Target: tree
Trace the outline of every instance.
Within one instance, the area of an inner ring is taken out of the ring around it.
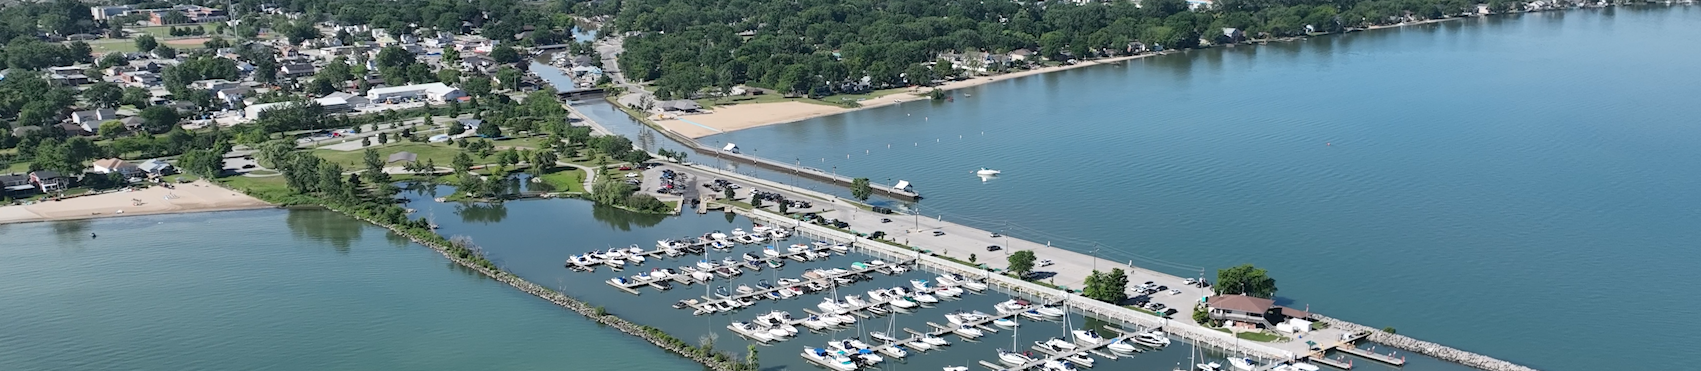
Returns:
[[[452,164],[457,174],[464,174],[469,173],[473,164],[473,159],[465,152],[459,152],[452,161]]]
[[[369,171],[381,171],[384,164],[384,162],[377,150],[368,148],[363,151],[363,164],[365,165],[365,169]]]
[[[465,127],[456,121],[455,123],[450,123],[447,129],[447,134],[453,136],[463,134],[465,131]]]
[[[170,107],[162,106],[149,106],[141,111],[140,116],[143,120],[143,127],[148,131],[154,133],[160,133],[165,132],[176,126],[180,119],[176,110]]]
[[[97,67],[104,69],[116,66],[127,64],[128,62],[123,53],[106,53],[98,62]]]
[[[1118,304],[1126,299],[1125,291],[1128,281],[1126,274],[1119,267],[1107,273],[1095,270],[1087,278],[1083,292],[1084,296],[1097,300],[1114,304]]]
[[[757,347],[753,344],[747,345],[747,351],[746,364],[750,366],[750,368],[755,369],[759,369],[758,352]]]
[[[461,73],[457,70],[446,68],[438,71],[436,76],[439,81],[449,85],[456,86],[462,85],[459,77]]]
[[[496,80],[500,82],[501,88],[509,90],[517,90],[519,87],[520,73],[514,68],[505,66],[496,72]]]
[[[452,63],[457,63],[460,59],[460,55],[458,50],[454,48],[445,48],[441,55],[442,61],[447,64]]]
[[[853,197],[864,202],[872,195],[873,191],[868,178],[862,177],[854,178],[851,186],[851,190]]]
[[[149,34],[144,34],[137,37],[134,42],[139,52],[149,52],[155,49],[159,44],[153,36]]]
[[[147,89],[138,87],[124,87],[122,93],[120,102],[124,104],[129,104],[143,110],[148,107],[152,97],[150,92]]]
[[[98,128],[98,132],[101,137],[105,139],[113,139],[121,135],[127,131],[124,125],[118,121],[105,121]]]
[[[123,98],[124,93],[124,89],[113,83],[103,81],[94,84],[81,93],[86,99],[100,107],[107,108],[115,108]]]
[[[209,49],[219,49],[231,47],[231,43],[227,40],[221,37],[216,37],[216,36],[203,43],[204,46]]]
[[[377,142],[381,145],[386,144],[389,142],[389,137],[387,132],[383,132],[379,133]]]
[[[178,158],[176,167],[188,173],[206,178],[212,178],[217,177],[222,170],[222,155],[211,148],[202,150],[195,150],[187,152]]]
[[[779,213],[783,215],[788,214],[789,202],[783,201],[777,201],[777,208]]]
[[[489,95],[492,91],[492,82],[490,78],[482,75],[477,75],[466,79],[463,83],[462,88],[469,96],[476,97],[484,97]]]
[[[1034,254],[1031,250],[1023,250],[1012,253],[1007,259],[1009,265],[1008,270],[1020,277],[1024,278],[1033,270],[1036,259]]]
[[[730,200],[735,200],[735,190],[729,187],[723,189],[723,193],[725,197],[725,199]]]
[[[494,62],[502,64],[511,64],[520,62],[521,58],[517,50],[510,46],[502,45],[494,48],[490,53],[490,57]]]
[[[176,58],[177,54],[177,50],[176,49],[166,45],[159,45],[153,49],[153,53],[159,57],[169,59]]]
[[[371,145],[371,142],[370,137],[363,137],[361,140],[361,147],[367,147]]]
[[[502,133],[499,127],[495,123],[487,122],[478,126],[476,133],[479,135],[488,138],[498,138],[502,137]]]
[[[1267,272],[1263,269],[1257,268],[1250,264],[1245,264],[1240,266],[1219,270],[1217,282],[1215,283],[1214,290],[1217,294],[1239,294],[1262,298],[1272,298],[1277,289],[1275,280],[1267,276]]]
[[[758,209],[763,207],[763,203],[761,198],[759,197],[752,197],[750,200],[750,204],[751,204],[753,208],[758,208]]]

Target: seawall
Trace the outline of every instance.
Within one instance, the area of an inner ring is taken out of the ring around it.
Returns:
[[[1483,370],[1492,371],[1535,371],[1535,369],[1487,356],[1467,351],[1460,350],[1432,342],[1415,339],[1407,336],[1386,332],[1366,326],[1321,315],[1315,315],[1323,322],[1333,327],[1355,332],[1364,332],[1369,333],[1367,340],[1388,346]]]

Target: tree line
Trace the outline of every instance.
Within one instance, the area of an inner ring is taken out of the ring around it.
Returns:
[[[1287,37],[1475,12],[1475,3],[1463,0],[1222,0],[1216,7],[1192,10],[1184,0],[1113,1],[1108,3],[894,0],[810,0],[788,1],[732,0],[625,0],[612,28],[641,35],[627,38],[620,68],[631,78],[653,82],[661,97],[691,97],[707,89],[746,84],[802,94],[826,95],[853,90],[842,83],[869,77],[874,88],[928,83],[927,78],[949,77],[919,66],[946,52],[978,52],[1003,53],[1023,48],[1055,60],[1131,54],[1131,43],[1167,49],[1199,47],[1201,41],[1234,42],[1222,29],[1237,28],[1250,38]],[[1493,0],[1488,3],[1497,10],[1516,9],[1517,1]]]

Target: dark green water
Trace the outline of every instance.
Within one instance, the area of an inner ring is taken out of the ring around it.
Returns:
[[[695,369],[694,363],[671,356],[641,341],[598,326],[575,313],[455,267],[434,252],[377,228],[331,212],[270,210],[165,216],[150,216],[71,222],[0,225],[0,330],[0,370],[606,370]]]

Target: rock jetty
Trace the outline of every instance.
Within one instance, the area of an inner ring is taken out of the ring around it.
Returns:
[[[1388,346],[1487,371],[1537,371],[1532,368],[1487,356],[1471,352],[1456,349],[1432,342],[1414,339],[1407,336],[1391,333],[1350,322],[1320,315],[1316,315],[1320,320],[1332,327],[1353,332],[1369,333],[1367,340]]]

